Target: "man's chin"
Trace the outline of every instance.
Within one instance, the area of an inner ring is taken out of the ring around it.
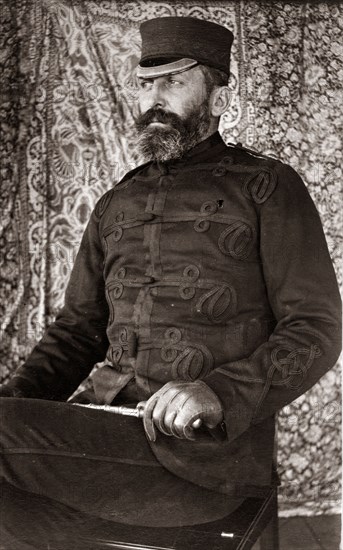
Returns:
[[[165,139],[168,135],[172,135],[175,139],[179,137],[179,132],[176,132],[170,124],[158,122],[151,123],[142,131],[141,135],[142,139],[146,136],[148,138],[156,136],[157,137],[163,136]]]
[[[170,124],[154,123],[149,125],[139,136],[137,145],[140,152],[146,161],[160,161],[165,162],[169,160],[175,160],[181,158],[188,148],[182,142],[180,134],[176,131],[171,129]]]

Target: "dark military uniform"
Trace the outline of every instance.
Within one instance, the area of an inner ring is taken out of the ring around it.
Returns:
[[[129,401],[145,400],[170,380],[203,380],[219,397],[224,408],[225,428],[224,437],[201,428],[193,442],[159,434],[151,447],[159,462],[174,474],[201,486],[234,496],[260,495],[270,485],[274,432],[274,413],[310,388],[336,361],[340,347],[340,302],[335,278],[318,214],[301,179],[293,169],[278,161],[224,144],[218,132],[191,149],[181,160],[164,163],[148,163],[130,173],[98,202],[85,232],[66,294],[65,306],[25,364],[8,385],[25,396],[58,400],[66,398],[89,373],[94,363],[107,358],[108,365],[99,369],[94,377],[94,402],[110,403],[119,398]]]

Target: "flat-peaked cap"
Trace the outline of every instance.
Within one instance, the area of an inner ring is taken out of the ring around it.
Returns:
[[[212,22],[191,17],[163,17],[147,20],[141,24],[140,29],[142,40],[142,49],[140,61],[136,75],[146,78],[185,71],[199,63],[221,70],[228,75],[230,74],[230,52],[233,39],[233,35],[231,31],[221,25]]]

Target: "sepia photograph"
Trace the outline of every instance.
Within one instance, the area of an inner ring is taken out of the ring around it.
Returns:
[[[343,2],[326,0],[179,0],[0,0],[0,63],[1,67],[0,142],[1,203],[0,450],[0,550],[342,550],[341,509],[341,421],[342,262]]]

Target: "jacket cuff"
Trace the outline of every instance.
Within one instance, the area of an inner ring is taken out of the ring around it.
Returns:
[[[222,404],[227,438],[228,441],[233,441],[250,427],[252,422],[253,411],[240,392],[240,384],[236,381],[232,382],[225,374],[214,370],[203,380],[214,392],[220,400]]]

